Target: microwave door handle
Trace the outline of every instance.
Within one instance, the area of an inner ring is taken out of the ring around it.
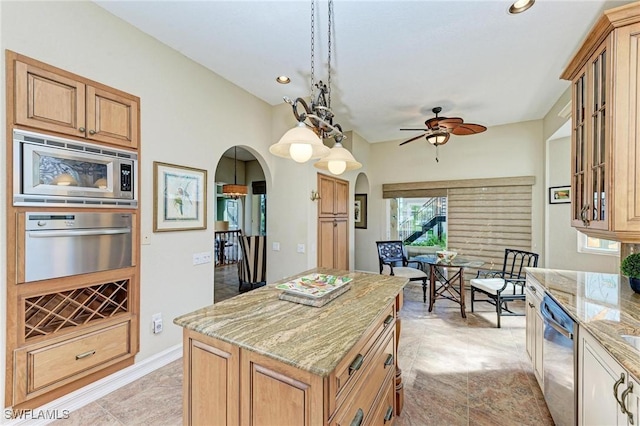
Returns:
[[[131,229],[127,228],[104,228],[106,229],[84,230],[63,230],[41,231],[34,231],[28,232],[28,236],[34,238],[64,237],[94,236],[95,235],[108,235],[127,234],[131,233]]]
[[[558,332],[567,338],[573,340],[573,334],[552,318],[548,312],[548,309],[546,303],[541,304],[541,313],[544,318],[544,321],[547,323]]]

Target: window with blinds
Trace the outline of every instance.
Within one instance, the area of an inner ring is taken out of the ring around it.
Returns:
[[[521,177],[457,180],[387,184],[383,184],[383,198],[394,198],[426,197],[435,194],[441,195],[444,189],[448,200],[447,220],[448,226],[447,233],[448,249],[463,255],[484,260],[487,268],[498,269],[502,267],[505,247],[531,251],[532,201],[532,188],[534,176]]]

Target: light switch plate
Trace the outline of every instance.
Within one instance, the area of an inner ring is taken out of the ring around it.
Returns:
[[[272,250],[275,251],[280,251],[280,243],[278,242],[273,242],[272,245]]]
[[[297,253],[305,253],[305,244],[297,244]]]

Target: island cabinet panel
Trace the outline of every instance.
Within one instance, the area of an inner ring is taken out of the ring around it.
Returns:
[[[230,344],[216,339],[201,335],[185,329],[184,343],[185,347],[184,368],[185,373],[184,386],[184,411],[183,416],[184,424],[203,425],[220,425],[231,426],[239,424],[239,358],[239,348]]]
[[[284,426],[292,426],[323,425],[325,416],[323,394],[324,382],[323,378],[250,351],[242,350],[241,361],[241,425],[269,425],[276,424]]]

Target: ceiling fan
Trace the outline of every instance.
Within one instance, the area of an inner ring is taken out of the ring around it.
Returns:
[[[400,146],[416,140],[425,137],[426,141],[437,147],[446,143],[449,139],[451,134],[462,136],[480,133],[485,131],[487,127],[477,124],[469,123],[465,123],[463,119],[459,117],[454,117],[450,118],[437,116],[442,111],[442,107],[436,107],[431,110],[436,116],[425,121],[426,129],[401,128],[400,131],[423,131],[424,133],[400,143]],[[435,161],[438,161],[437,156]]]

